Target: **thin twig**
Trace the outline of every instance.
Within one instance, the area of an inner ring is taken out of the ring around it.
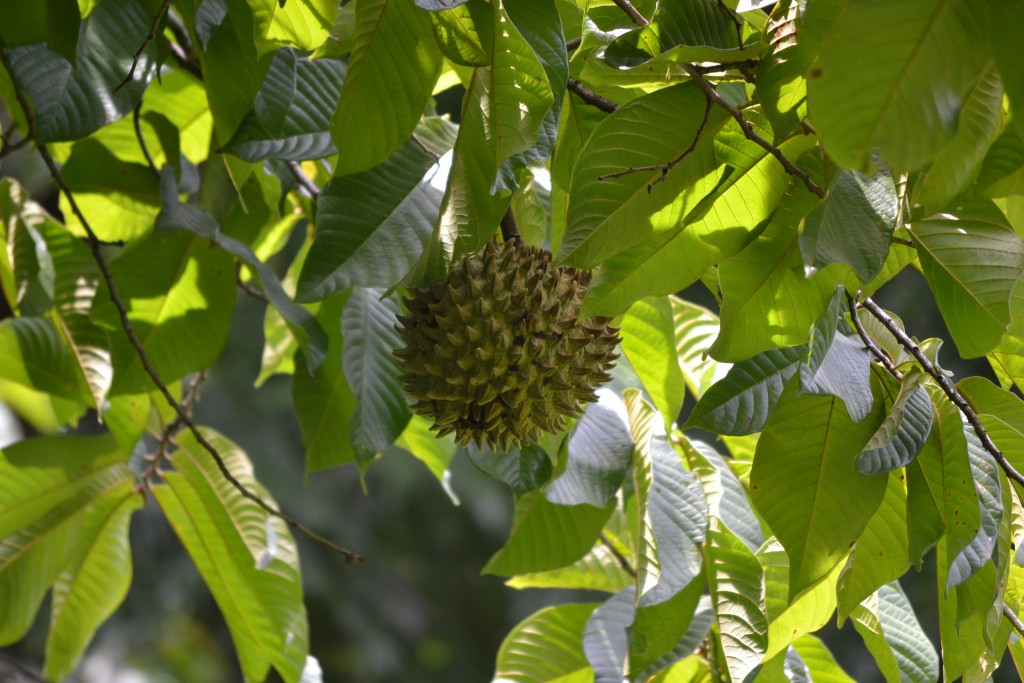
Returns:
[[[311,198],[316,199],[319,197],[320,189],[304,172],[298,162],[290,161],[286,164],[295,179],[298,186],[308,194]]]
[[[910,240],[896,237],[892,237],[891,240],[892,243],[901,245],[913,248],[915,248],[915,244]]]
[[[618,109],[617,104],[599,95],[588,88],[579,81],[570,77],[567,82],[567,88],[572,92],[578,96],[585,102],[607,113],[612,113]]]
[[[140,475],[141,487],[148,489],[153,476],[159,473],[159,465],[166,459],[169,447],[175,444],[174,435],[183,424],[180,416],[176,416],[173,420],[163,427],[157,452],[146,457],[150,464]],[[186,415],[191,419],[193,406],[198,402],[201,387],[207,376],[206,370],[201,370],[194,377],[188,392],[181,402],[181,407]]]
[[[1015,629],[1020,635],[1024,636],[1024,624],[1009,606],[1004,603],[1003,608],[1003,614],[1008,619]]]
[[[581,36],[573,39],[566,41],[565,47],[567,52],[576,50],[580,45],[582,40]]]
[[[10,138],[14,131],[14,126],[6,133],[0,135],[0,159],[15,151],[24,147],[30,142],[30,138],[25,137],[16,142],[12,143],[9,142]]]
[[[219,452],[212,446],[171,393],[153,366],[131,322],[125,305],[108,264],[102,253],[100,241],[78,204],[71,190],[46,146],[37,140],[37,148],[53,179],[67,199],[71,210],[80,222],[86,234],[88,244],[109,291],[111,301],[118,313],[122,327],[131,345],[135,350],[145,371],[161,394],[192,434],[200,446],[210,454],[222,475],[242,496],[252,501],[269,514],[279,518],[289,526],[314,541],[330,548],[344,557],[346,563],[353,564],[361,559],[359,555],[337,545],[306,527],[288,515],[274,508],[240,482],[228,468]],[[29,137],[35,139],[35,125],[27,97],[15,81],[13,87],[18,100],[26,114],[29,130]],[[0,50],[0,60],[10,72],[10,66],[6,50]]]
[[[147,164],[155,177],[159,180],[160,176],[159,170],[157,169],[147,146],[141,129],[140,118],[140,114],[142,103],[140,101],[133,110],[133,124],[136,137]]]
[[[599,182],[612,178],[617,178],[637,172],[661,170],[661,174],[647,185],[647,192],[651,191],[654,185],[663,181],[671,170],[685,159],[696,147],[709,121],[711,111],[713,106],[711,100],[707,99],[703,117],[689,146],[674,159],[665,164],[632,167],[619,171],[598,176]]]
[[[688,64],[682,66],[710,100],[727,111],[738,123],[745,137],[764,149],[781,163],[786,172],[800,179],[809,191],[821,198],[825,198],[826,192],[811,179],[807,173],[797,167],[776,147],[757,134],[750,123],[745,118],[740,110],[721,96],[714,87],[695,66]]]
[[[603,531],[600,535],[600,542],[608,549],[622,569],[634,578],[638,577],[635,569],[626,557],[625,558],[608,538]]]
[[[760,59],[749,59],[735,62],[726,62],[711,64],[697,64],[693,65],[694,69],[703,75],[728,71],[731,70],[744,70],[758,67],[760,64]]]
[[[628,0],[613,0],[614,2],[637,26],[642,27],[647,26],[649,22],[640,13]]]
[[[500,222],[500,226],[503,239],[507,243],[514,241],[522,242],[522,236],[520,232],[514,216],[511,207],[508,207]]]
[[[895,366],[887,354],[880,349],[874,341],[867,333],[857,313],[858,304],[855,298],[849,292],[845,292],[852,322],[861,339],[872,354],[897,380],[902,381],[904,376]]]
[[[170,0],[163,0],[161,6],[156,14],[153,18],[152,24],[149,32],[138,49],[132,56],[132,63],[127,75],[113,90],[114,95],[119,94],[122,89],[132,82],[136,70],[142,54],[151,42],[155,39],[159,32],[160,23],[170,4]]]
[[[410,136],[414,143],[435,160],[435,163],[441,159],[441,156],[429,147],[420,137],[414,133]]]
[[[253,298],[264,302],[268,302],[268,298],[264,292],[250,284],[241,280],[236,272],[236,283],[239,288],[248,295]]]
[[[982,445],[994,458],[1009,478],[1024,486],[1024,475],[1015,469],[991,439],[973,407],[958,391],[942,371],[935,367],[916,343],[869,297],[865,297],[860,304],[882,323],[915,358],[926,372],[935,380],[949,399],[961,412],[974,430]]]

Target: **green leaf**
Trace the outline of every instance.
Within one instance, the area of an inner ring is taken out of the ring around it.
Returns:
[[[226,251],[210,248],[205,240],[190,234],[153,233],[111,263],[110,268],[129,313],[129,319],[155,370],[164,382],[171,382],[210,365],[218,357],[227,337],[235,295],[235,280],[232,259]],[[118,315],[111,301],[101,301],[96,304],[95,320],[107,328],[111,336],[113,365],[116,370],[110,395],[147,392],[153,384],[121,326]]]
[[[318,200],[315,238],[299,279],[297,296],[303,301],[321,299],[353,286],[389,287],[404,276],[423,250],[439,211],[441,200],[440,192],[421,180],[435,160],[413,141],[409,141],[383,163],[367,171],[349,176],[336,176],[322,190]]]
[[[608,391],[602,390],[598,392],[599,403],[588,405],[568,440],[568,454],[564,472],[547,487],[545,495],[550,502],[562,505],[588,504],[597,507],[604,507],[613,501],[624,480],[633,450],[633,444],[624,407],[615,395]]]
[[[112,436],[58,436],[24,440],[0,452],[0,577],[0,643],[8,644],[22,638],[32,624],[45,593],[66,571],[73,572],[86,558],[107,514],[132,494],[134,477]],[[91,623],[72,624],[82,629],[77,635],[88,640],[90,629],[104,619],[108,608],[120,601],[116,599],[83,616]],[[74,599],[94,597],[88,588]]]
[[[287,681],[298,681],[308,650],[306,612],[302,600],[302,585],[295,542],[285,522],[270,515],[241,493],[222,475],[216,463],[187,430],[176,434],[177,449],[169,458],[176,471],[164,473],[164,483],[152,487],[154,497],[198,569],[228,624],[246,681],[263,681],[271,665]],[[256,481],[247,455],[217,432],[203,428],[202,435],[219,453],[226,467],[242,485],[274,506],[269,494]]]
[[[976,195],[984,197],[1006,197],[1022,193],[1024,186],[1024,138],[1016,128],[1006,128],[990,147],[981,164],[976,182]]]
[[[448,465],[455,452],[456,448],[452,437],[439,439],[428,429],[433,422],[423,417],[413,414],[406,427],[395,443],[423,463],[434,475],[442,485],[454,504],[459,505],[458,499],[450,489],[448,482]]]
[[[700,398],[687,420],[685,428],[699,428],[719,434],[740,435],[760,432],[782,393],[786,384],[799,368],[807,353],[805,346],[765,351],[732,366],[725,378],[715,383]]]
[[[898,582],[894,581],[879,588],[878,592],[854,611],[854,624],[879,666],[888,683],[899,683],[903,681],[922,682],[937,682],[939,674],[939,658],[918,620],[910,603]]]
[[[593,683],[617,683],[623,680],[627,667],[629,648],[629,629],[635,616],[635,587],[629,587],[611,597],[595,609],[586,624],[583,636],[583,648],[586,658],[593,670]]]
[[[85,386],[75,358],[61,336],[59,329],[50,318],[20,317],[0,320],[0,377],[27,387],[65,398],[84,402],[88,392]]]
[[[22,186],[13,179],[0,180],[0,219],[4,225],[0,229],[0,244],[4,249],[0,266],[2,274],[2,285],[7,302],[11,310],[22,315],[39,316],[49,311],[53,303],[55,272],[52,258],[42,232],[49,225],[55,225],[56,221],[38,204],[30,199]]]
[[[652,297],[634,303],[620,323],[622,341],[620,347],[661,414],[666,425],[675,424],[682,407],[685,388],[682,371],[676,357],[675,321],[672,304],[668,297]]]
[[[515,588],[558,588],[582,590],[595,590],[615,593],[634,584],[634,579],[623,567],[620,561],[605,543],[598,543],[582,558],[572,565],[548,571],[515,575],[506,581],[506,585]]]
[[[1019,392],[1024,386],[1024,278],[1018,280],[1011,292],[1010,307],[1010,323],[1000,342],[987,357],[1000,383],[1004,387],[1016,386]]]
[[[892,474],[886,477],[887,486],[884,498],[861,534],[839,578],[836,592],[838,603],[837,608],[838,618],[843,622],[849,615],[855,615],[860,604],[886,584],[904,575],[910,564],[908,540],[908,497],[906,477],[901,474]]]
[[[973,427],[964,424],[964,434],[966,438],[968,459],[980,509],[980,528],[977,533],[961,551],[950,559],[946,586],[947,590],[960,585],[975,575],[991,560],[998,561],[993,555],[998,540],[1000,523],[1004,514],[1002,496],[1001,472],[994,458],[983,446]]]
[[[704,581],[692,581],[673,597],[661,603],[637,608],[633,621],[629,628],[628,655],[628,670],[632,673],[653,667],[656,662],[673,657],[680,641],[685,638],[693,624],[705,590]]]
[[[728,529],[745,543],[753,552],[761,547],[764,541],[760,523],[749,502],[744,486],[730,468],[727,462],[714,448],[700,441],[685,439],[683,443],[684,454],[691,470],[699,476],[707,500],[709,515],[722,521]]]
[[[582,649],[583,630],[596,604],[567,604],[544,608],[530,616],[510,631],[502,643],[498,653],[495,679],[512,683],[581,683],[589,678],[591,673]]]
[[[524,444],[522,448],[512,447],[506,452],[478,448],[475,444],[470,444],[466,451],[472,463],[485,474],[509,485],[514,494],[518,496],[539,488],[550,480],[552,471],[552,458],[541,446],[534,444]]]
[[[367,0],[356,5],[356,22],[353,47],[348,63],[348,71],[330,126],[331,135],[340,154],[335,173],[350,174],[371,168],[389,157],[404,143],[419,121],[429,98],[441,64],[441,55],[433,38],[429,16],[403,0]]]
[[[687,386],[695,397],[700,397],[729,368],[707,357],[705,353],[719,332],[719,318],[706,308],[674,296],[670,296],[675,326],[676,354]]]
[[[915,223],[911,234],[918,251],[922,269],[961,356],[968,358],[982,356],[997,346],[1010,321],[1010,294],[1024,271],[1024,244],[999,212],[988,205],[977,205]]]
[[[805,267],[810,272],[834,263],[847,264],[865,284],[871,281],[881,270],[887,256],[898,212],[898,200],[894,181],[887,169],[882,169],[871,177],[855,171],[843,171],[829,190],[827,197],[808,214],[800,239],[800,247]]]
[[[718,518],[712,517],[708,536],[709,586],[717,617],[722,648],[731,680],[742,681],[760,664],[767,649],[768,621],[765,603],[764,571],[753,551],[727,529]]]
[[[568,566],[586,555],[597,539],[614,506],[599,508],[588,505],[563,506],[548,502],[540,491],[531,491],[520,497],[516,502],[513,526],[505,546],[493,555],[481,572],[506,576],[548,570]]]
[[[29,97],[36,110],[36,137],[41,142],[79,139],[129,113],[140,99],[148,81],[155,74],[154,61],[155,46],[152,42],[140,55],[133,81],[116,94],[112,92],[127,75],[132,56],[143,43],[153,21],[147,4],[129,0],[105,0],[83,21],[79,32],[75,65],[40,43],[10,49],[9,56],[12,75]]]
[[[951,141],[942,149],[929,168],[925,171],[913,188],[912,203],[920,203],[927,212],[939,210],[966,188],[1002,127],[1002,106],[1003,90],[999,71],[990,63],[964,99],[963,109],[959,114],[959,125]]]
[[[866,419],[858,423],[852,422],[841,402],[834,397],[800,396],[787,389],[768,421],[758,443],[750,476],[750,495],[755,507],[790,555],[790,596],[794,597],[830,573],[845,556],[883,500],[887,483],[882,478],[854,476],[853,459],[877,428],[878,419]]]
[[[722,172],[714,170],[713,148],[706,131],[714,131],[723,120],[723,114],[714,112],[700,144],[685,158],[663,175],[662,168],[690,146],[702,122],[706,103],[702,93],[694,84],[681,84],[641,97],[620,108],[597,126],[576,161],[572,178],[566,231],[557,258],[568,265],[589,269],[614,255],[643,242],[653,235],[672,229],[713,189]],[[626,173],[610,178],[607,173]]]
[[[472,67],[481,67],[490,65],[490,49],[494,39],[493,32],[494,12],[493,7],[482,0],[475,0],[449,9],[433,12],[429,15],[433,25],[433,32],[439,48],[447,59],[457,64]]]
[[[125,481],[115,494],[107,494],[83,511],[82,529],[90,530],[89,534],[81,533],[81,556],[61,572],[54,585],[50,627],[47,638],[44,675],[51,680],[62,680],[72,673],[97,629],[118,607],[127,593],[132,579],[132,567],[128,530],[131,514],[144,505],[144,499],[134,491],[131,481]]]
[[[326,40],[334,21],[335,14],[338,10],[338,4],[330,0],[292,0],[286,4],[277,0],[248,0],[254,18],[256,42],[262,54],[281,46],[288,46],[308,51],[317,48]]]
[[[988,23],[986,27],[994,58],[1004,84],[1007,96],[1014,114],[1013,122],[1020,133],[1024,136],[1024,128],[1021,113],[1024,109],[1024,76],[1016,66],[1017,48],[1024,37],[1024,14],[1021,7],[1015,4],[1008,4],[990,0],[988,4]]]
[[[637,680],[644,680],[658,672],[662,672],[667,667],[671,667],[672,675],[664,678],[655,678],[650,680],[658,680],[671,681],[675,683],[690,683],[695,680],[685,675],[690,669],[685,666],[678,666],[677,663],[687,662],[693,659],[704,659],[693,654],[708,635],[715,616],[709,598],[705,595],[700,601],[686,631],[669,653],[659,659],[636,676]],[[695,679],[708,683],[710,679]],[[677,675],[681,678],[673,677]]]
[[[401,369],[392,351],[400,346],[401,341],[395,328],[400,307],[395,297],[382,298],[383,289],[354,288],[342,312],[341,329],[344,342],[342,352],[343,371],[356,397],[356,405],[351,419],[349,435],[359,462],[367,462],[393,443],[405,428],[412,414],[398,380]]]
[[[324,157],[337,153],[329,131],[331,117],[345,77],[346,67],[343,62],[331,58],[309,61],[290,48],[275,51],[264,81],[256,95],[253,109],[246,117],[223,150],[251,162],[270,158],[299,161]]]
[[[334,297],[321,305],[316,319],[329,333],[329,343],[324,361],[314,371],[301,350],[295,357],[295,370],[292,383],[292,399],[306,451],[306,471],[311,472],[326,469],[355,460],[357,455],[349,437],[349,427],[355,407],[355,398],[342,369],[342,342],[340,332],[340,319],[345,296]]]
[[[832,25],[811,68],[808,86],[808,100],[811,119],[829,155],[843,167],[867,170],[876,147],[895,173],[916,170],[932,159],[954,135],[965,99],[989,61],[987,51],[978,47],[987,43],[981,18],[972,3],[962,0],[900,0],[887,3],[847,4]],[[951,62],[947,56],[955,54],[959,57]],[[945,65],[938,72],[935,64]]]
[[[873,475],[889,472],[905,467],[914,459],[923,447],[932,427],[933,421],[932,406],[927,391],[923,388],[924,374],[911,372],[905,375],[889,412],[879,428],[855,460],[855,466],[860,474]]]

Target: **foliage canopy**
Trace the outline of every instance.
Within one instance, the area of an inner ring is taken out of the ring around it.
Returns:
[[[37,432],[0,454],[0,645],[23,639],[52,590],[45,675],[57,681],[72,673],[96,629],[120,605],[133,577],[128,532],[135,513],[151,495],[200,572],[230,628],[245,681],[263,681],[273,668],[287,683],[318,680],[311,654],[294,530],[331,544],[280,511],[239,447],[189,413],[204,372],[226,349],[237,291],[266,300],[265,346],[259,378],[289,373],[310,473],[352,462],[364,472],[386,448],[405,448],[442,480],[451,457],[462,452],[515,494],[515,519],[506,544],[483,569],[518,587],[563,587],[605,592],[603,602],[546,607],[513,629],[497,654],[495,681],[849,681],[815,633],[833,618],[852,621],[888,681],[986,680],[1008,651],[1023,668],[1024,406],[1024,72],[1019,61],[1024,4],[956,0],[638,0],[350,0],[49,0],[2,3],[0,97],[10,117],[0,157],[27,143],[37,148],[60,192],[60,220],[45,211],[12,179],[0,179],[0,283],[11,314],[0,322],[0,394]],[[499,230],[504,237],[548,248],[560,265],[596,270],[581,314],[614,317],[623,339],[613,380],[568,432],[498,455],[436,439],[400,390],[396,325],[403,290],[444,279],[458,260],[481,249]],[[939,340],[917,338],[870,296],[906,268],[922,273],[962,358],[987,358],[997,380],[952,377],[939,365]],[[941,658],[898,579],[926,562],[935,564]],[[675,294],[695,283],[715,297],[717,313]],[[461,93],[459,116],[438,115],[437,100]]]

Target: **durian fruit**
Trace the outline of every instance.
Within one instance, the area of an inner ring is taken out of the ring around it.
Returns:
[[[463,447],[470,443],[502,450],[537,441],[543,432],[560,432],[567,419],[582,415],[580,403],[597,401],[595,388],[610,379],[608,372],[617,357],[618,329],[609,325],[607,318],[578,318],[592,272],[551,265],[551,253],[513,240],[502,245],[492,240],[480,251],[457,262],[446,280],[413,290],[405,300],[407,314],[399,316],[397,329],[406,346],[394,351],[406,373],[399,378],[408,394],[416,400],[412,410],[434,420],[432,427],[440,437],[452,432]]]

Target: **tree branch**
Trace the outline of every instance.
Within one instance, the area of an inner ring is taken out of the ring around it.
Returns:
[[[845,292],[852,322],[861,339],[872,354],[897,380],[902,381],[904,376],[895,366],[887,354],[880,349],[874,341],[867,333],[857,313],[858,304],[855,298],[847,292]]]
[[[140,119],[140,112],[142,104],[141,100],[133,110],[133,125],[136,137],[144,157],[148,166],[157,180],[160,180],[160,172],[156,167],[145,141],[141,128]]]
[[[1022,636],[1024,636],[1024,624],[1009,606],[1004,603],[1003,608],[1003,614],[1010,622],[1018,633]]]
[[[713,103],[708,98],[702,120],[698,127],[691,143],[682,153],[672,160],[665,164],[632,167],[619,171],[598,176],[597,180],[601,181],[612,178],[617,178],[637,172],[660,170],[662,174],[647,185],[647,192],[651,191],[654,185],[664,180],[668,173],[688,156],[696,147],[708,123]]]
[[[629,0],[613,0],[616,5],[639,27],[647,26],[649,22],[640,13],[631,3]]]
[[[634,578],[636,578],[637,574],[636,570],[625,556],[624,557],[608,538],[606,534],[602,532],[600,535],[600,542],[606,547],[616,560],[622,569]]]
[[[288,161],[287,165],[298,186],[308,194],[311,198],[316,199],[319,197],[320,189],[305,173],[298,162]]]
[[[586,103],[599,109],[607,113],[612,113],[618,109],[617,104],[599,95],[588,88],[579,81],[570,77],[567,82],[567,88],[582,99]]]
[[[722,97],[715,88],[704,76],[697,67],[691,64],[683,64],[684,68],[708,99],[724,109],[737,121],[745,137],[764,149],[779,161],[787,173],[800,179],[809,191],[821,198],[825,198],[826,192],[811,179],[808,174],[797,167],[776,147],[758,135],[739,109]]]
[[[113,89],[113,94],[116,95],[133,80],[141,56],[149,44],[155,39],[159,32],[159,25],[170,4],[170,0],[163,0],[162,4],[153,19],[150,30],[137,50],[132,56],[132,63],[128,73],[124,79]]]
[[[905,349],[914,356],[926,373],[934,379],[949,399],[960,411],[974,430],[984,448],[997,462],[1008,477],[1024,487],[1024,475],[1017,471],[991,439],[972,406],[958,391],[942,371],[935,367],[916,343],[869,297],[865,297],[859,305],[866,309],[892,333]]]
[[[188,428],[200,446],[210,454],[224,478],[243,496],[253,502],[270,515],[277,517],[289,526],[314,541],[330,548],[344,557],[346,563],[352,564],[361,560],[360,556],[335,544],[309,529],[290,516],[274,508],[240,482],[227,467],[220,453],[212,446],[171,393],[154,368],[131,322],[125,305],[108,264],[101,250],[101,243],[90,223],[81,210],[71,190],[46,146],[36,140],[36,146],[54,181],[67,199],[72,212],[79,220],[86,234],[87,242],[109,292],[111,300],[118,313],[122,327],[137,355],[145,371],[161,394],[175,412],[183,425]],[[15,95],[26,114],[29,130],[29,137],[35,139],[35,125],[27,98],[17,82],[12,79]],[[10,66],[6,50],[0,50],[0,60],[10,72]]]

